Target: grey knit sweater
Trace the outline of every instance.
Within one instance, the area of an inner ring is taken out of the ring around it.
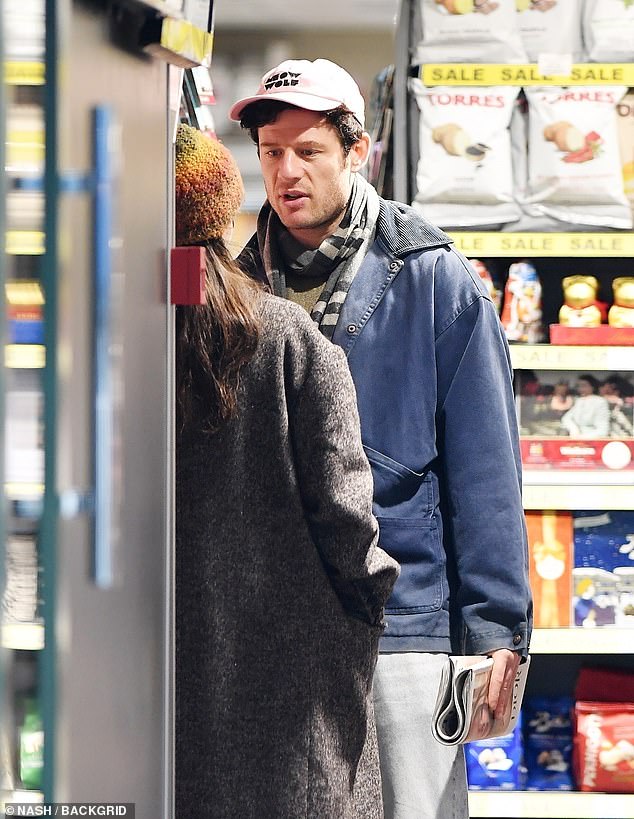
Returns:
[[[230,819],[379,819],[383,815],[370,690],[384,605],[398,574],[397,564],[377,546],[377,524],[371,512],[372,477],[361,443],[354,389],[343,352],[324,338],[302,308],[283,299],[262,295],[263,328],[256,355],[242,372],[238,416],[212,436],[192,428],[180,441],[177,451],[176,625],[177,629],[176,776],[177,819],[192,817]]]

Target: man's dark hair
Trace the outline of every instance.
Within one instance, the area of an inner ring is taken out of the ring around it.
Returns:
[[[275,121],[282,111],[290,109],[304,110],[285,102],[270,100],[262,100],[251,103],[244,108],[241,114],[240,123],[242,128],[249,131],[251,138],[255,144],[259,146],[258,129]],[[353,114],[344,107],[340,106],[333,109],[321,112],[323,117],[334,127],[338,134],[345,156],[347,156],[353,146],[362,137],[363,129]]]

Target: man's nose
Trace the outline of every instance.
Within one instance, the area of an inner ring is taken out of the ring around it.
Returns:
[[[301,175],[301,161],[294,151],[289,149],[284,152],[281,161],[279,170],[281,175],[286,179],[298,179]]]

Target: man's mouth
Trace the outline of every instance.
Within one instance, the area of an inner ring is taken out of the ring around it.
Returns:
[[[291,192],[286,192],[282,194],[282,200],[288,202],[295,201],[306,196],[303,192],[297,191],[289,191]]]

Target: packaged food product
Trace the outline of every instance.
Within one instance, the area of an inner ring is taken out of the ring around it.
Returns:
[[[599,283],[596,277],[578,274],[564,278],[562,282],[564,297],[564,303],[559,311],[559,323],[566,326],[577,327],[594,327],[601,324],[602,315],[597,303],[597,298]]]
[[[573,699],[566,696],[555,697],[533,696],[525,699],[523,709],[524,739],[524,757],[527,770],[526,790],[572,790]]]
[[[634,92],[627,93],[617,106],[618,130],[622,169],[624,188],[625,194],[630,204],[631,210],[634,215]]]
[[[452,62],[491,63],[523,63],[528,60],[520,37],[515,0],[417,0],[422,31],[420,39],[414,51],[413,60],[414,64]]]
[[[634,703],[609,703],[580,701],[575,704],[576,724],[576,731],[574,739],[574,764],[578,789],[587,792],[634,793]]]
[[[426,87],[419,79],[411,78],[410,87],[419,108],[419,156],[416,175],[416,192],[413,204],[432,222],[441,226],[465,227],[502,224],[519,218],[521,211],[514,199],[509,124],[517,89],[510,86],[465,88],[459,87]]]
[[[603,703],[608,702],[618,703],[627,702],[634,702],[634,674],[631,670],[602,666],[591,665],[593,666],[583,666],[580,670],[574,687],[573,696],[576,701],[591,701]],[[595,517],[601,513],[592,512],[586,512],[582,514]],[[581,513],[575,513],[576,516]]]
[[[537,343],[543,340],[542,312],[542,304],[541,300],[542,292],[541,284],[535,267],[528,262],[524,261],[510,265],[507,282],[505,288],[501,320],[508,340],[520,342]]]
[[[612,283],[614,304],[610,308],[608,315],[608,322],[610,326],[619,327],[627,327],[634,328],[634,277],[617,277]]]
[[[517,790],[523,787],[525,776],[525,770],[523,764],[522,733],[521,724],[524,715],[520,714],[520,720],[511,733],[500,737],[475,741],[466,744],[465,750],[468,784],[470,789],[477,790],[489,789],[498,790]]]
[[[573,528],[571,511],[527,511],[525,515],[526,519],[530,554],[529,571],[530,582],[534,601],[534,626],[541,628],[557,628],[570,626],[571,605]]]
[[[574,511],[573,516],[574,538],[574,583],[573,608],[575,625],[585,627],[615,626],[629,629],[634,626],[634,612],[632,605],[631,572],[634,567],[632,557],[634,553],[634,512],[626,511],[592,512]],[[619,413],[631,432],[632,406],[623,401],[615,403],[614,396],[602,392],[603,396],[614,408],[617,421]],[[590,699],[587,673],[584,678],[585,689],[580,687],[582,694],[579,698]],[[634,675],[630,675],[631,689],[634,693]],[[617,690],[619,698],[623,698],[623,685]],[[605,380],[615,381],[618,377],[615,373]],[[607,699],[605,694],[600,698]]]
[[[629,62],[634,61],[634,4],[629,0],[585,0],[582,30],[588,60],[592,62]]]
[[[37,789],[41,787],[43,771],[43,733],[42,720],[36,701],[29,697],[25,702],[25,715],[23,724],[20,730],[20,777],[23,787],[29,789]]]
[[[469,259],[469,261],[484,284],[488,293],[498,312],[499,313],[501,306],[501,292],[495,283],[488,267],[484,262],[478,259]]]
[[[529,104],[528,125],[528,175],[523,207],[531,215],[544,215],[560,222],[576,225],[628,229],[632,228],[632,215],[624,191],[617,128],[616,107],[627,89],[620,86],[589,86],[585,87],[537,87],[524,89]]]
[[[538,62],[542,54],[554,54],[569,55],[574,63],[581,61],[583,50],[581,34],[582,26],[580,0],[516,0],[520,33],[523,44],[530,62]]]

